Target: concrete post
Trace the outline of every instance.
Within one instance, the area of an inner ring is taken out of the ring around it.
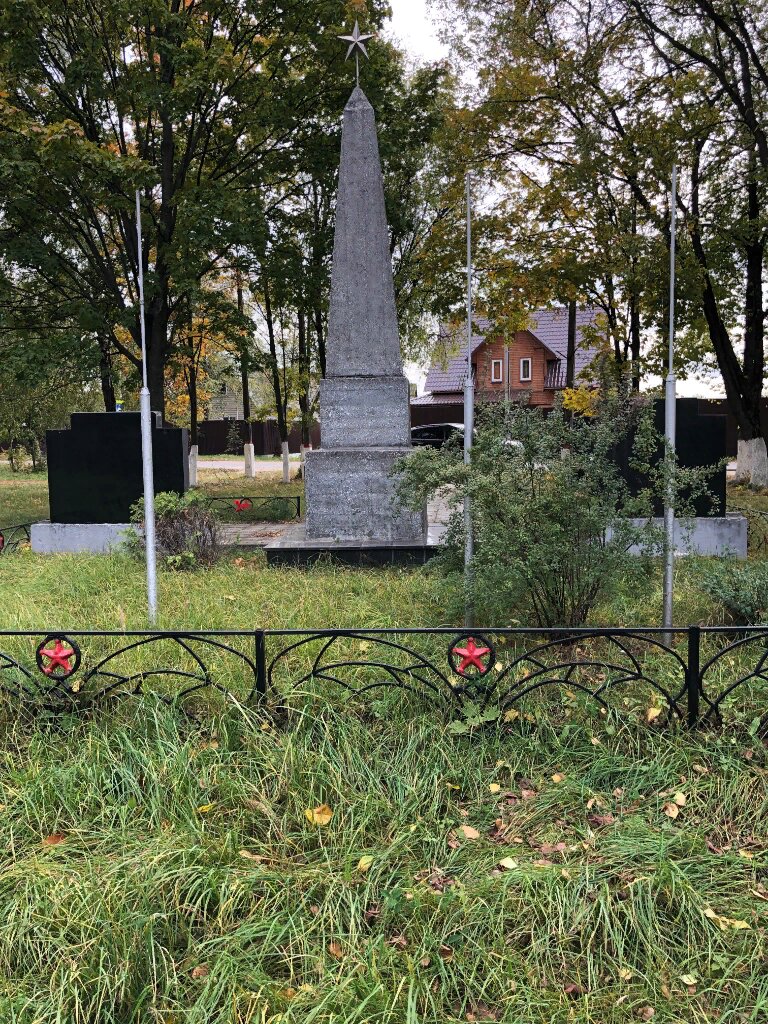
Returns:
[[[251,442],[244,445],[244,457],[245,461],[244,466],[245,477],[252,480],[255,476],[255,461],[254,446]]]
[[[198,445],[191,445],[189,453],[189,487],[195,487],[198,485]]]

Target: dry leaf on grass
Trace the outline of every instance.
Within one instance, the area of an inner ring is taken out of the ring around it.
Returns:
[[[498,867],[499,867],[505,870],[512,870],[516,869],[520,866],[517,861],[510,857],[505,857],[498,862]]]
[[[42,846],[52,846],[57,845],[65,841],[67,837],[67,833],[56,833],[45,837],[42,841]]]
[[[733,919],[717,914],[711,907],[707,907],[704,911],[704,916],[713,921],[722,931],[751,929],[751,925],[747,921],[740,919]]]
[[[490,783],[488,788],[491,794],[498,794],[501,790],[500,784],[496,783]]]
[[[207,977],[209,973],[209,967],[207,963],[203,963],[193,968],[191,972],[191,978],[198,980]]]
[[[359,860],[357,866],[357,870],[362,873],[367,872],[370,868],[374,861],[374,857],[370,855],[363,855]]]
[[[340,943],[336,941],[331,941],[328,946],[328,951],[330,955],[336,959],[341,960],[344,955],[343,949]]]
[[[325,826],[329,824],[333,816],[334,812],[327,804],[322,804],[314,808],[307,808],[304,813],[307,820],[312,824],[319,826]]]
[[[480,838],[480,832],[472,826],[466,825],[461,825],[458,830],[462,832],[466,839],[472,840],[476,840]]]
[[[670,801],[665,803],[662,808],[664,814],[673,820],[677,818],[679,814],[679,806],[675,803]]]
[[[561,773],[554,773],[551,777],[552,782],[557,784],[565,780],[565,775]]]

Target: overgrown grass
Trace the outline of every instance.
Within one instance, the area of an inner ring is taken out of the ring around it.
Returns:
[[[0,717],[0,834],[5,854],[0,880],[0,1021],[18,1024],[431,1024],[488,1020],[517,1024],[761,1021],[768,1015],[765,927],[768,913],[768,771],[764,746],[743,731],[692,734],[631,727],[570,713],[455,737],[440,711],[397,691],[365,699],[304,699],[282,714],[232,708],[212,717],[201,699],[192,718],[147,697],[113,702],[81,718],[27,721],[9,701]],[[261,555],[233,554],[208,572],[160,575],[161,627],[190,629],[459,624],[461,610],[449,603],[445,581],[430,569],[364,571],[321,566],[308,571],[266,569]],[[39,557],[27,551],[0,558],[0,623],[4,629],[144,628],[144,568],[126,557]],[[595,616],[599,622],[627,625],[658,623],[662,603],[658,581],[647,598],[628,593]],[[684,562],[678,568],[676,622],[714,622],[718,614]],[[33,509],[44,493],[38,477],[7,478],[0,469],[1,511]],[[312,824],[304,812],[326,805],[334,812],[328,825]]]
[[[48,502],[47,475],[43,473],[13,473],[7,461],[0,459],[0,527],[11,526],[46,519],[49,515]]]
[[[3,742],[0,830],[8,857],[0,881],[0,1020],[22,1024],[64,1022],[227,1022],[443,1024],[450,1021],[585,1022],[674,1021],[762,1020],[768,1011],[765,928],[768,905],[765,817],[768,806],[768,779],[762,757],[711,737],[670,739],[649,733],[596,734],[578,728],[490,734],[463,741],[450,737],[434,714],[392,699],[374,715],[322,705],[287,727],[232,711],[202,731],[156,703],[136,701],[95,720],[67,722],[42,734],[16,724]],[[328,825],[311,824],[304,812],[327,803],[334,813]],[[674,821],[664,809],[676,795],[684,803]]]

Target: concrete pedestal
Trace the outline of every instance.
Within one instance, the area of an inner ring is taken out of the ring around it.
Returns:
[[[83,524],[42,522],[30,525],[30,541],[32,551],[39,554],[76,554],[81,553],[106,554],[125,543],[126,538],[125,533],[132,527],[127,523],[87,523]]]
[[[407,448],[356,448],[322,449],[306,453],[306,538],[335,538],[340,540],[377,541],[395,544],[423,544],[426,539],[426,509],[418,514],[402,508],[396,500],[396,478],[393,471],[396,462],[409,452]]]

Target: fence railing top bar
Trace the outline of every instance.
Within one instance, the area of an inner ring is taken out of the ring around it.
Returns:
[[[226,636],[247,637],[251,638],[265,631],[250,629],[167,630],[87,630],[52,628],[21,630],[0,630],[0,637],[17,636],[43,636],[47,635],[77,637],[143,637],[174,638],[215,637]]]
[[[336,636],[439,635],[454,636],[458,634],[485,633],[507,636],[578,637],[623,636],[657,636],[671,633],[683,639],[693,629],[697,629],[703,634],[752,634],[759,636],[768,634],[768,624],[748,626],[698,626],[693,624],[685,627],[640,626],[636,627],[503,627],[485,626],[475,627],[453,626],[427,627],[348,627],[320,628],[304,627],[285,629],[260,628],[242,629],[221,628],[200,630],[196,629],[139,630],[99,629],[90,630],[46,627],[9,630],[0,630],[0,637],[40,635],[65,635],[75,637],[155,637],[162,638],[230,636],[235,637],[253,637],[260,635],[269,637]]]
[[[310,634],[321,636],[330,636],[339,634],[357,636],[357,635],[440,634],[449,635],[479,633],[492,633],[496,635],[529,635],[534,634],[544,636],[598,636],[648,634],[656,635],[673,633],[682,636],[687,635],[690,627],[550,627],[496,627],[491,625],[470,627],[460,626],[420,627],[385,627],[379,628],[359,627],[343,627],[314,629],[310,627],[286,629],[264,629],[264,634],[271,636],[294,636]]]

